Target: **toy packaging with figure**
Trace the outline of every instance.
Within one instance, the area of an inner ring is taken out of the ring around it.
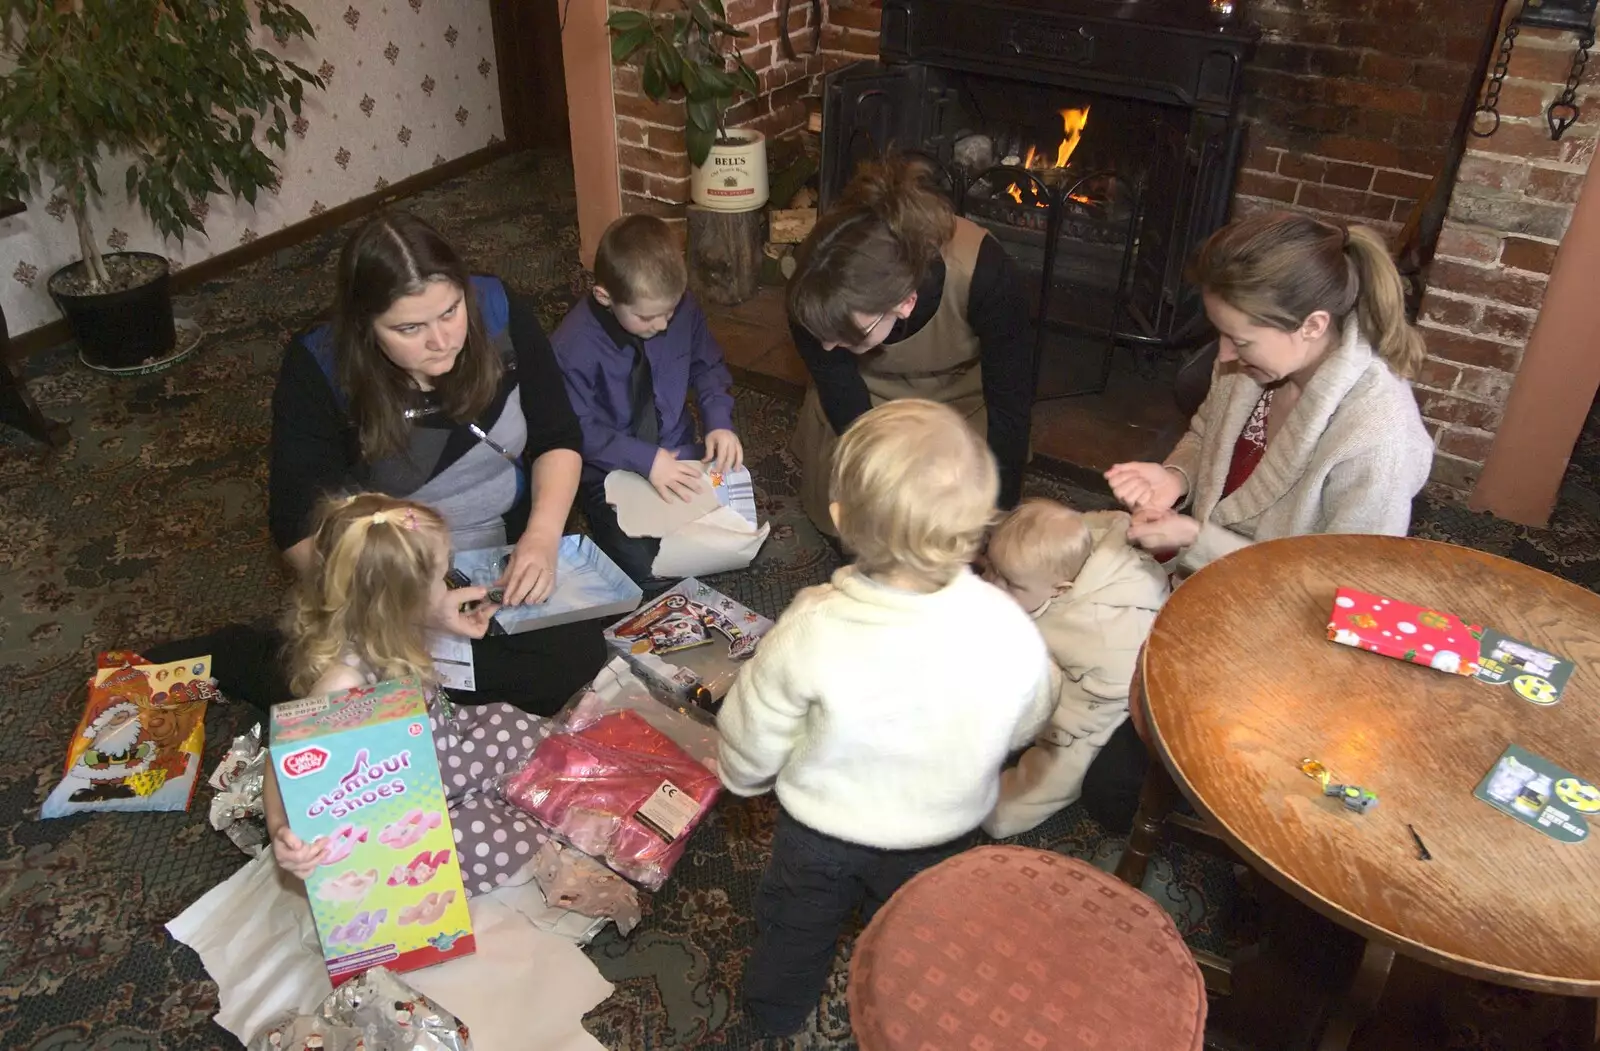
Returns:
[[[69,745],[63,779],[41,806],[40,816],[46,819],[93,811],[187,811],[197,784],[204,741],[204,718],[207,702],[219,696],[210,676],[210,656],[153,666],[132,652],[113,651],[99,654],[96,675],[90,680],[84,712]]]
[[[291,830],[305,842],[324,844],[322,861],[305,885],[330,976],[335,986],[374,966],[407,971],[473,952],[475,944],[423,690],[417,679],[402,679],[274,706],[271,713],[270,752]]]
[[[523,767],[507,777],[501,791],[506,801],[527,812],[567,843],[649,890],[659,890],[686,849],[688,839],[718,797],[722,785],[705,760],[715,753],[715,732],[693,716],[662,704],[635,682],[630,688],[618,688],[632,678],[624,668],[607,666],[591,687],[581,691],[551,720],[552,735],[542,741]]]
[[[700,700],[707,707],[725,696],[743,664],[753,655],[760,640],[774,623],[690,576],[605,631],[605,637],[614,648],[628,658],[635,671],[647,684],[679,702]]]
[[[1481,641],[1485,630],[1479,625],[1469,625],[1454,615],[1349,588],[1337,588],[1326,630],[1330,641],[1457,675],[1474,676],[1479,672]]]

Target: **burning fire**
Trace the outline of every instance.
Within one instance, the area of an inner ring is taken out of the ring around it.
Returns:
[[[1090,108],[1086,106],[1081,109],[1064,109],[1058,112],[1063,120],[1064,138],[1058,149],[1055,167],[1062,168],[1068,166],[1071,157],[1080,141],[1082,132],[1087,124]]]
[[[1090,107],[1079,109],[1068,108],[1058,111],[1063,123],[1063,138],[1058,148],[1053,168],[1062,169],[1069,166],[1071,158],[1080,142],[1089,117]],[[1028,170],[1046,166],[1036,147],[1029,145],[1021,166]],[[1024,204],[1023,189],[1014,182],[1005,193],[1017,204]],[[1093,204],[1093,200],[1085,194],[1070,194],[1070,199],[1083,204]],[[1046,207],[1045,202],[1034,199],[1033,204],[1037,207]]]

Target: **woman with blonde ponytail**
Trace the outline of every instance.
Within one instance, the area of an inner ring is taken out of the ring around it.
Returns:
[[[949,404],[986,438],[1000,466],[1000,505],[1010,507],[1019,499],[1023,469],[1027,459],[1034,386],[1028,309],[1014,265],[998,242],[975,223],[956,216],[923,161],[894,157],[862,166],[838,202],[819,221],[796,255],[797,269],[789,284],[788,301],[793,338],[812,379],[790,446],[802,466],[802,499],[809,517],[825,535],[837,535],[828,512],[828,485],[834,445],[854,420],[874,406],[910,396]]]
[[[1421,364],[1424,342],[1404,314],[1402,281],[1381,237],[1375,231],[1288,212],[1238,220],[1214,234],[1202,247],[1191,271],[1218,337],[1211,391],[1165,463],[1119,463],[1105,474],[1115,495],[1134,512],[1128,538],[1167,559],[1174,556],[1179,577],[1254,541],[1314,533],[1407,534],[1413,498],[1428,478],[1434,450],[1407,381]],[[1107,829],[1130,828],[1149,756],[1138,734],[1139,708],[1132,707],[1133,717],[1115,732],[1086,776],[1081,800]]]
[[[290,686],[296,696],[317,697],[402,677],[417,677],[428,691],[430,725],[467,896],[490,892],[531,859],[545,839],[530,819],[501,800],[496,781],[538,746],[540,720],[504,703],[456,706],[439,689],[426,638],[445,593],[452,539],[445,517],[426,504],[371,493],[324,499],[315,510],[306,569],[297,582],[286,630]],[[305,843],[290,828],[273,766],[269,763],[262,795],[274,859],[285,870],[304,880],[324,863],[325,839]],[[366,882],[385,877],[390,886],[420,886],[444,861],[443,852],[405,852],[391,872],[369,873]],[[374,825],[366,834],[396,845],[422,827],[423,811],[417,810],[386,827]],[[474,636],[483,636],[496,607],[481,604],[460,616],[459,629]],[[360,873],[344,874],[360,883]]]
[[[1191,274],[1201,287],[1207,315],[1220,335],[1210,393],[1166,463],[1120,463],[1106,473],[1115,495],[1135,512],[1129,538],[1151,550],[1178,552],[1178,572],[1189,572],[1252,541],[1311,533],[1368,533],[1406,535],[1413,498],[1428,478],[1433,449],[1408,383],[1424,356],[1421,336],[1405,317],[1402,280],[1380,236],[1369,228],[1339,224],[1296,213],[1275,213],[1238,221],[1215,233],[1201,248]]]

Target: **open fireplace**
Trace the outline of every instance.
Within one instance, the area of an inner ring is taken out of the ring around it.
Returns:
[[[1238,113],[1243,66],[1254,46],[1255,32],[1235,21],[1230,0],[883,0],[879,61],[855,63],[825,77],[820,198],[824,208],[839,194],[858,162],[892,149],[921,154],[934,164],[959,213],[990,229],[1018,263],[1030,291],[1041,398],[1103,391],[1119,347],[1149,368],[1176,367],[1174,351],[1197,344],[1207,329],[1198,294],[1181,279],[1192,249],[1227,219],[1243,129]]]

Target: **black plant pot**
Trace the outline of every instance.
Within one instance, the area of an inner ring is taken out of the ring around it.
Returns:
[[[59,276],[82,271],[84,262],[72,263],[53,274],[48,285],[52,297],[68,321],[86,362],[93,367],[120,369],[167,357],[175,347],[176,337],[171,298],[170,270],[164,257],[146,252],[110,253],[104,257],[108,265],[118,258],[140,258],[160,263],[159,275],[138,286],[99,294],[72,294],[56,289]]]

